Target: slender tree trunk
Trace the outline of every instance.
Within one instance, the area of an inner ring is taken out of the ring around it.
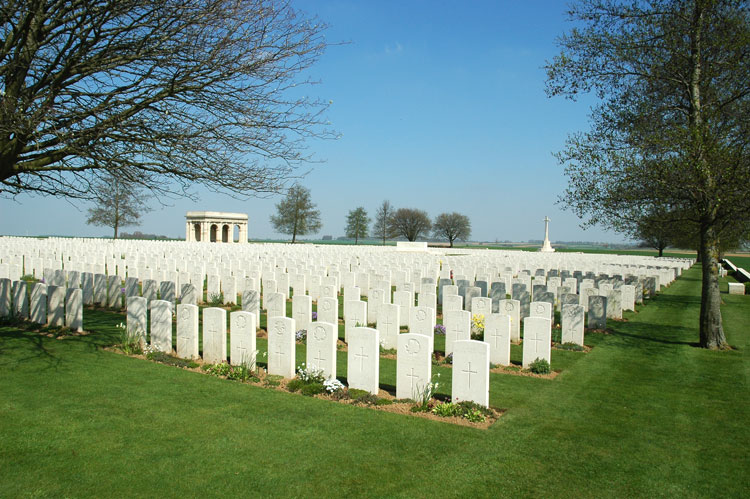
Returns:
[[[449,245],[451,249],[453,246],[453,239],[449,239],[449,242],[450,244]]]
[[[661,248],[658,248],[658,257],[662,257],[663,255],[663,248],[659,247]]]
[[[723,330],[720,306],[721,300],[719,285],[718,266],[718,239],[713,228],[709,227],[701,230],[701,243],[700,247],[702,272],[702,286],[700,320],[700,345],[705,348],[716,349],[728,348]]]

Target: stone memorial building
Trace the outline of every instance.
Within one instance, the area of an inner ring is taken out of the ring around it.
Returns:
[[[186,213],[186,242],[233,242],[234,227],[238,226],[238,243],[246,243],[248,240],[248,215],[240,213],[214,212],[207,211],[192,211]]]

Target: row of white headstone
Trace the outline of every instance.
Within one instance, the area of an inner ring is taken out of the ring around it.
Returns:
[[[453,343],[453,364],[452,397],[454,401],[470,400],[485,406],[489,406],[489,374],[492,348],[490,343],[467,339]],[[419,399],[432,381],[432,365],[433,337],[415,333],[399,334],[397,341],[397,369],[396,398]],[[379,391],[380,355],[380,333],[377,329],[365,327],[353,327],[349,334],[347,358],[347,383],[350,388],[361,389],[376,395]],[[295,377],[297,327],[293,318],[276,316],[268,318],[268,374],[291,378]],[[320,370],[327,379],[337,378],[337,355],[338,325],[330,322],[316,321],[308,326],[306,344],[306,368]],[[256,335],[258,322],[256,314],[242,311],[229,313],[229,361],[234,365],[244,364],[254,368],[257,360]],[[203,308],[202,318],[203,360],[208,363],[227,362],[227,310],[220,308]],[[194,359],[199,357],[199,307],[189,304],[178,304],[176,308],[176,353],[180,358]],[[172,354],[172,303],[155,299],[150,305],[150,342],[155,350]],[[142,297],[130,297],[127,302],[127,327],[129,332],[145,340],[148,308],[147,301]],[[550,323],[548,319],[534,318],[530,330],[539,330],[542,338],[529,340],[529,344],[539,348],[539,357],[549,356],[549,341]]]
[[[83,325],[83,305],[81,289],[60,287],[37,282],[32,284],[29,292],[27,281],[12,281],[6,278],[0,278],[0,317],[14,317],[28,320],[41,325],[49,324],[51,326],[67,327],[74,331],[81,332]]]

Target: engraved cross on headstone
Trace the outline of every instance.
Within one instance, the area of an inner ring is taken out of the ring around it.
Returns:
[[[461,371],[464,373],[467,373],[468,377],[468,388],[471,388],[471,375],[476,373],[477,375],[478,371],[472,371],[471,368],[471,362],[468,362],[468,366],[467,369]]]
[[[419,379],[419,376],[414,373],[414,369],[413,366],[410,370],[410,373],[406,375],[410,380],[411,390],[413,394],[415,383],[415,381]]]
[[[360,363],[360,371],[363,371],[363,367],[364,359],[369,358],[369,356],[364,354],[364,347],[360,347],[360,353],[355,353],[355,357],[359,359]]]

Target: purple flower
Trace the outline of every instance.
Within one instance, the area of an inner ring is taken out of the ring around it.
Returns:
[[[312,314],[312,318],[313,320],[317,320],[318,315],[316,311],[313,311]]]
[[[446,334],[446,330],[445,326],[441,324],[437,324],[434,329],[434,333],[438,335],[444,335]]]

